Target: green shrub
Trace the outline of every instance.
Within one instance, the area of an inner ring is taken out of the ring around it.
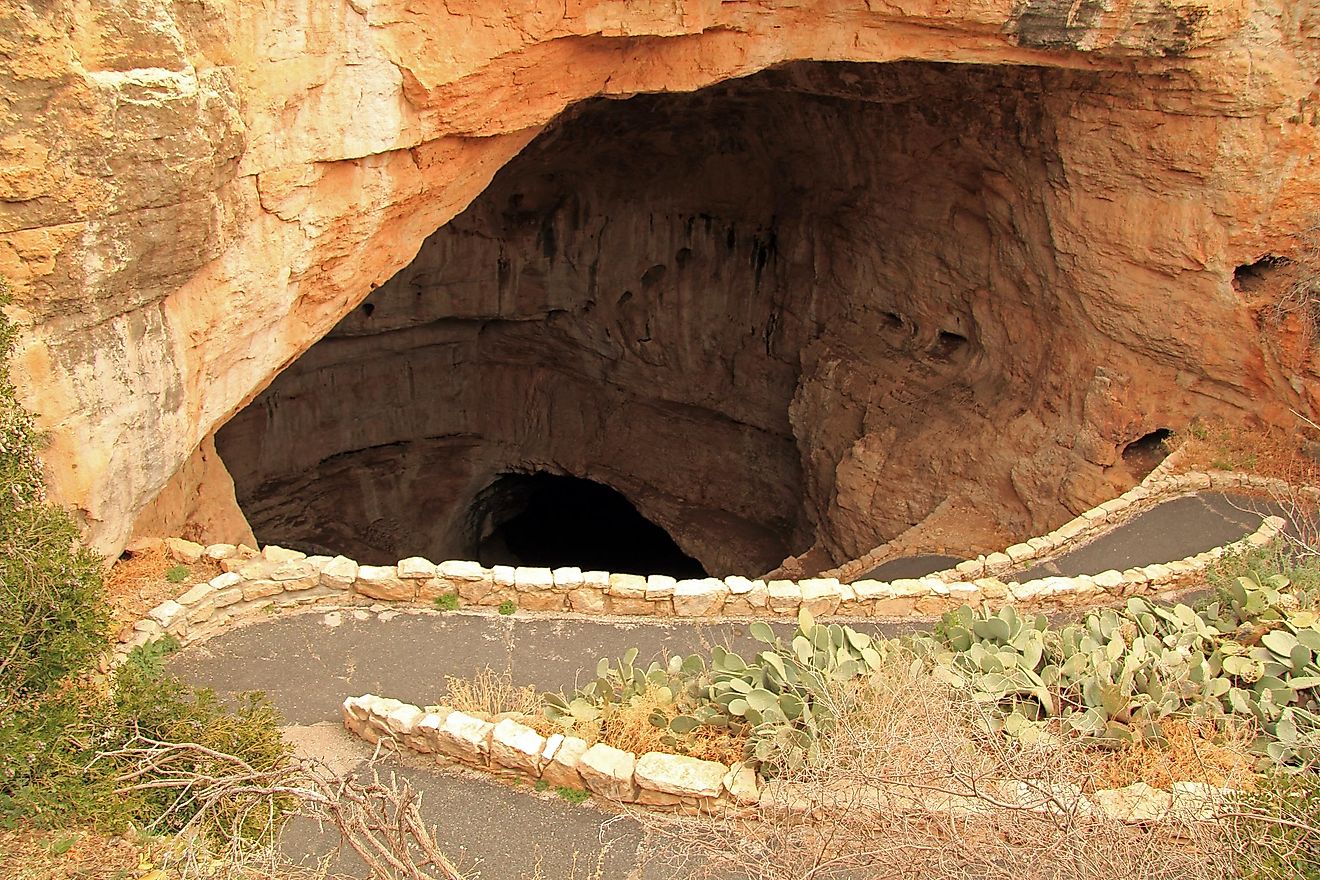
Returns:
[[[1274,771],[1263,776],[1253,791],[1244,794],[1234,808],[1246,815],[1259,817],[1240,820],[1231,826],[1239,864],[1239,875],[1247,880],[1317,880],[1320,876],[1320,811],[1320,771],[1310,768],[1301,772]]]
[[[514,614],[517,609],[516,603],[512,600],[504,600],[498,607],[498,613],[506,616]]]
[[[211,689],[193,688],[164,673],[165,651],[149,647],[137,649],[116,673],[109,715],[97,732],[103,741],[129,743],[136,737],[167,743],[193,743],[218,754],[238,757],[257,773],[279,766],[290,754],[280,732],[281,717],[264,695],[252,693],[239,694],[233,707],[226,707]],[[201,807],[192,792],[169,788],[134,791],[122,807],[138,825],[156,821],[162,830],[178,830]],[[241,818],[231,804],[223,804],[213,819],[211,830],[236,828],[245,836],[257,838],[274,829],[268,822],[270,812],[261,810]],[[196,752],[178,755],[157,775],[190,773],[214,775],[234,769],[234,762]],[[119,774],[135,768],[127,761],[110,761],[106,768]],[[271,807],[277,815],[292,802],[278,797],[271,799]]]
[[[107,828],[122,827],[129,817],[113,794],[113,784],[106,774],[86,770],[98,745],[92,730],[95,717],[104,706],[104,694],[84,682],[63,690],[13,702],[8,710],[0,714],[0,827],[9,828],[21,819],[39,828],[61,827],[73,824],[86,824]]]
[[[98,659],[107,651],[111,614],[104,595],[100,560],[79,543],[79,530],[71,515],[46,501],[36,452],[40,439],[32,418],[19,404],[7,369],[16,331],[0,311],[0,828],[21,820],[41,828],[75,824],[119,831],[129,823],[164,831],[181,828],[199,809],[196,789],[170,783],[181,775],[210,775],[241,762],[258,773],[273,768],[288,757],[275,711],[261,696],[245,695],[230,712],[212,691],[190,688],[164,672],[165,657],[178,644],[167,638],[133,651],[108,684],[94,675]],[[260,795],[243,803],[216,802],[207,831],[219,835],[261,836],[274,829],[287,801],[278,796]],[[194,744],[203,748],[169,749],[148,761],[131,750],[148,742]],[[180,565],[167,574],[171,582],[186,580],[188,568]],[[8,300],[0,282],[0,307]]]
[[[169,568],[166,572],[166,579],[173,584],[180,584],[187,580],[190,574],[190,570],[187,565],[179,564]]]
[[[109,612],[103,600],[101,565],[96,556],[79,544],[79,529],[68,513],[46,501],[36,452],[41,440],[30,415],[19,405],[7,366],[17,331],[0,311],[0,714],[13,710],[10,705],[50,691],[69,674],[86,670],[108,646]],[[0,284],[0,308],[9,301],[6,290]]]
[[[572,804],[581,804],[590,798],[590,793],[584,790],[565,786],[560,786],[556,788],[556,794],[566,801]]]
[[[456,610],[459,606],[459,596],[454,592],[447,592],[438,596],[433,600],[433,604],[436,609],[443,611],[449,611]]]
[[[1289,580],[1291,592],[1297,595],[1300,603],[1305,604],[1320,596],[1320,556],[1298,554],[1290,547],[1268,546],[1222,557],[1207,573],[1207,582],[1219,600],[1241,576],[1262,582],[1275,575],[1282,575]]]

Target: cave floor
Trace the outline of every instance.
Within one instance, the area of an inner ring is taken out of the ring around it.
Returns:
[[[289,722],[288,735],[303,753],[323,759],[340,773],[360,769],[371,756],[371,746],[348,735],[339,724],[339,706],[346,696],[373,692],[421,705],[442,700],[445,675],[467,676],[486,668],[509,672],[513,683],[550,691],[568,687],[601,656],[617,656],[636,645],[644,658],[706,650],[716,643],[749,652],[755,649],[742,624],[507,616],[473,612],[372,612],[359,608],[284,615],[237,628],[178,653],[171,668],[187,681],[214,688],[223,695],[250,690],[264,690]],[[474,878],[588,877],[635,878],[670,876],[675,869],[660,857],[647,859],[644,829],[635,820],[602,811],[590,802],[581,806],[462,770],[442,769],[416,758],[392,765],[423,793],[427,812],[446,851]],[[1162,504],[1030,574],[1078,573],[1179,558],[1241,537],[1258,525],[1261,517],[1280,511],[1265,502],[1213,492]],[[294,822],[286,832],[285,847],[299,858],[314,859],[334,851],[337,842],[306,823]],[[899,623],[861,622],[856,628],[887,636],[929,624],[915,619]],[[360,868],[341,853],[334,869],[355,876]]]

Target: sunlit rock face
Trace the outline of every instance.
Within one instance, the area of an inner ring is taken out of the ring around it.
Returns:
[[[544,471],[595,480],[619,491],[713,573],[763,572],[810,548],[817,567],[853,558],[941,509],[972,510],[1005,539],[1054,523],[1139,479],[1120,454],[1146,434],[1204,412],[1252,408],[1250,357],[1218,337],[1240,306],[1227,296],[1188,300],[1170,291],[1194,267],[1185,253],[1151,251],[1151,236],[1200,234],[1203,211],[1185,203],[1157,229],[1127,216],[1133,205],[1180,184],[1164,166],[1124,167],[1128,138],[1166,97],[1152,78],[1018,66],[797,63],[688,94],[598,100],[573,107],[507,165],[468,209],[428,237],[412,262],[370,296],[220,433],[220,448],[259,538],[376,558],[472,556],[491,527],[473,508],[500,473]],[[1122,185],[1113,204],[1100,197],[1107,177]]]
[[[342,526],[316,525],[328,537],[392,517],[414,529],[394,501],[424,503],[433,521],[408,539],[438,549],[469,538],[473,501],[498,474],[529,469],[589,478],[618,490],[712,572],[805,552],[821,563],[847,556],[927,515],[986,518],[982,535],[1044,525],[1131,478],[1120,453],[1131,440],[1210,412],[1280,424],[1317,412],[1314,327],[1278,304],[1305,253],[1320,194],[1320,9],[1290,0],[1142,0],[1114,5],[1066,0],[783,4],[574,2],[558,8],[539,3],[105,0],[23,0],[0,9],[0,267],[15,296],[9,312],[28,326],[15,365],[22,395],[51,433],[45,456],[53,496],[74,508],[96,548],[115,555],[136,527],[234,539],[247,533],[210,438],[267,387],[268,424],[256,430],[245,412],[229,430],[239,487],[259,534],[298,515],[253,487],[304,489],[307,512],[335,496],[318,472],[366,473],[369,453],[384,462],[365,497],[342,504]],[[326,400],[300,414],[286,393],[346,371],[355,356],[380,387],[330,389],[362,410],[358,425]],[[453,491],[447,500],[399,482],[409,461]],[[428,412],[429,401],[477,402],[484,412]],[[409,389],[388,360],[408,361],[427,389]],[[526,415],[493,404],[497,394],[524,402]],[[321,424],[323,436],[294,434],[294,423]]]

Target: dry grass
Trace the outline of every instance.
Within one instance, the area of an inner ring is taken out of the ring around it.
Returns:
[[[496,672],[489,667],[485,667],[471,677],[462,678],[445,675],[446,689],[445,704],[451,708],[487,718],[511,712],[531,717],[539,712],[540,700],[537,690],[532,686],[513,686],[511,671]]]
[[[1081,769],[1090,780],[1092,789],[1122,788],[1140,780],[1167,791],[1173,782],[1186,781],[1244,790],[1255,788],[1255,759],[1248,751],[1256,732],[1252,725],[1235,718],[1219,719],[1215,722],[1175,717],[1160,723],[1161,731],[1168,741],[1168,748],[1147,742],[1132,744],[1116,750],[1097,751],[1089,755],[1081,750],[1078,755]]]
[[[608,844],[593,857],[588,857],[579,852],[573,852],[567,874],[549,875],[542,857],[538,852],[531,873],[524,873],[519,880],[602,880],[605,869],[605,862],[608,851]]]
[[[651,838],[648,859],[667,876],[690,878],[891,878],[1017,880],[1197,879],[1231,877],[1233,853],[1218,825],[1166,823],[1146,828],[1083,815],[1077,798],[1094,758],[1069,742],[1026,747],[974,732],[978,707],[897,657],[866,684],[832,688],[831,702],[839,720],[819,765],[773,783],[759,806],[744,814],[693,818],[647,817]]]
[[[20,827],[9,831],[0,831],[0,867],[6,880],[120,880],[146,873],[139,867],[151,861],[148,848],[122,838],[87,829],[52,831]]]
[[[607,707],[596,732],[596,738],[607,744],[639,755],[654,751],[681,753],[697,758],[730,764],[743,759],[745,738],[733,735],[729,731],[710,727],[699,727],[683,740],[681,745],[672,745],[665,742],[665,731],[651,724],[649,720],[652,711],[658,709],[671,719],[681,713],[672,703],[664,704],[657,701],[653,695],[648,694],[635,698],[629,704],[615,704]]]
[[[187,566],[188,576],[179,582],[171,582],[166,574],[177,565],[162,546],[148,547],[114,563],[105,579],[106,596],[119,623],[126,624],[142,619],[151,608],[186,591],[192,585],[206,581],[220,573],[220,567],[206,561]]]
[[[1170,448],[1185,449],[1179,469],[1184,472],[1206,469],[1240,471],[1283,480],[1294,485],[1320,485],[1320,463],[1304,451],[1305,444],[1320,442],[1320,431],[1302,421],[1294,429],[1285,429],[1271,426],[1253,427],[1218,421],[1196,424],[1167,441]]]

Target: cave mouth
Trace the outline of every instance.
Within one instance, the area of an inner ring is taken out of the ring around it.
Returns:
[[[1169,454],[1168,442],[1175,433],[1169,428],[1159,428],[1134,440],[1123,449],[1121,456],[1136,480],[1143,478],[1154,470]]]
[[[587,570],[644,574],[662,574],[680,578],[701,578],[708,574],[701,564],[684,552],[664,529],[644,517],[624,495],[606,485],[587,479],[544,472],[500,474],[474,501],[469,516],[474,526],[475,556],[485,567],[499,564],[547,567],[575,566]]]
[[[1100,155],[1092,129],[1074,124],[1077,110],[1143,90],[1136,76],[1032,67],[906,62],[866,64],[803,61],[693,91],[586,100],[565,111],[500,170],[463,211],[425,238],[412,262],[379,286],[217,433],[217,447],[233,478],[240,505],[259,540],[386,564],[415,554],[442,561],[507,548],[525,562],[723,575],[826,571],[952,512],[975,510],[976,532],[959,524],[957,553],[989,552],[1051,527],[1128,487],[1129,468],[1115,466],[1130,424],[1179,423],[1162,409],[1168,385],[1145,379],[1153,359],[1130,340],[1162,335],[1126,317],[1151,290],[1104,288],[1110,275],[1072,257],[1060,263],[1061,243],[1083,249],[1090,218],[1075,214],[1068,157]],[[575,476],[614,488],[680,547],[643,562],[636,532],[617,539],[608,521],[577,529],[567,489],[542,511],[536,471]],[[1117,341],[1097,334],[1096,308],[1123,334]],[[612,539],[630,551],[616,562],[599,557]]]

